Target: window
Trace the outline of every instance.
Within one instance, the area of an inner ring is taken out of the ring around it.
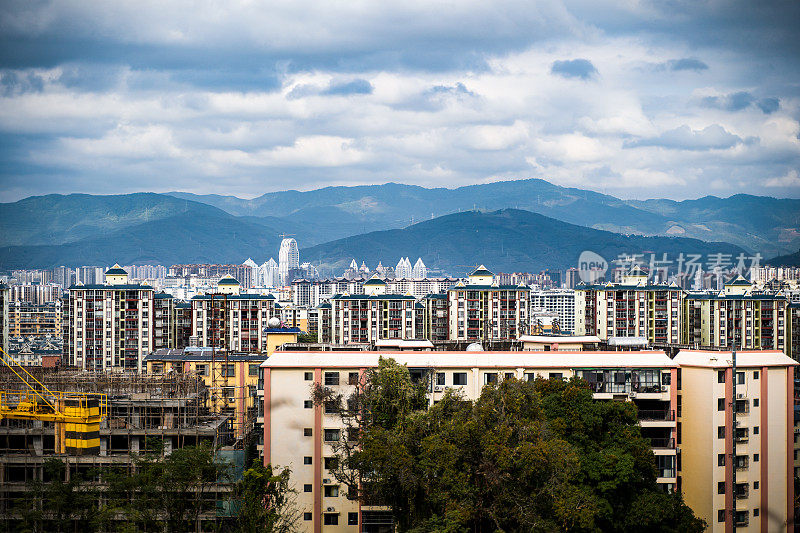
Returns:
[[[446,383],[446,377],[445,373],[441,372],[437,372],[436,375],[436,385],[439,386],[444,386]]]
[[[327,497],[338,497],[339,495],[339,486],[337,485],[328,485],[324,486],[324,496]]]
[[[304,375],[304,380],[309,381],[313,381],[314,377],[313,376],[313,372],[305,372]]]
[[[348,515],[348,525],[358,525],[358,513],[356,512],[349,512]]]
[[[349,372],[348,377],[348,384],[351,385],[357,385],[359,380],[359,373],[357,372]]]
[[[309,521],[312,520],[312,516],[313,516],[311,512],[304,512],[303,514],[303,518],[305,521]]]
[[[754,462],[759,462],[759,454],[754,454]]]
[[[208,374],[208,365],[204,364],[197,364],[196,363],[195,368],[196,373],[200,376],[207,376]]]
[[[754,371],[753,374],[753,379],[759,379],[759,371]]]
[[[759,481],[755,481],[754,480],[753,485],[754,490],[757,490],[759,487]]]
[[[324,468],[328,470],[335,470],[338,466],[338,458],[334,457],[325,457],[324,460]]]
[[[745,373],[743,372],[737,372],[737,384],[741,385],[745,383]]]
[[[533,382],[534,381],[536,377],[535,373],[531,372],[525,372],[524,375],[525,380],[529,382]]]
[[[304,408],[309,409],[313,408],[313,401],[311,400],[305,400],[304,403]]]
[[[504,379],[506,380],[511,379],[515,377],[515,374],[512,372],[506,372],[504,375]]]
[[[222,377],[235,377],[235,364],[223,364],[222,367]]]
[[[248,370],[249,376],[258,376],[259,372],[260,365],[258,364],[249,364],[249,366]]]
[[[338,525],[338,514],[329,514],[327,513],[323,515],[323,524],[326,525]]]
[[[726,456],[725,454],[718,454],[718,466],[725,466]]]
[[[467,383],[467,373],[465,372],[455,372],[453,375],[453,384],[456,385],[466,385]]]
[[[759,426],[755,426],[753,429],[753,433],[755,434],[759,434]]]
[[[758,400],[757,398],[753,400],[753,405],[754,407],[758,407],[759,405],[759,398]]]
[[[313,435],[313,431],[312,428],[304,428],[303,433],[304,437],[309,437]]]
[[[725,409],[725,398],[719,398],[718,401],[718,411],[724,411]]]
[[[485,384],[496,384],[498,379],[497,380],[498,376],[497,373],[492,372],[484,374],[485,380]]]
[[[724,481],[722,482],[718,482],[718,486],[717,490],[718,494],[725,494],[725,483]]]
[[[718,438],[720,439],[724,439],[725,437],[725,426],[718,426]]]
[[[304,484],[304,492],[309,493],[313,491],[312,486],[311,484]]]
[[[325,372],[324,377],[324,384],[327,386],[334,386],[339,385],[339,372]]]
[[[563,380],[563,373],[555,373],[551,372],[549,375],[549,379],[552,379]]]
[[[340,429],[324,429],[324,441],[329,442],[336,442],[340,440],[340,436],[341,432]]]
[[[310,456],[304,456],[304,465],[311,465],[312,463],[312,457]]]
[[[725,375],[726,371],[724,370],[719,370],[718,373],[718,383],[725,383]]]
[[[725,510],[718,510],[718,522],[725,522]]]
[[[323,405],[324,405],[324,412],[327,414],[333,414],[338,413],[340,409],[339,408],[338,402],[334,401],[325,401]]]
[[[759,508],[755,508],[753,512],[753,516],[755,517],[759,516]]]

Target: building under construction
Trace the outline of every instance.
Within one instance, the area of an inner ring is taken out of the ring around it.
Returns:
[[[155,440],[167,455],[173,450],[191,446],[210,445],[235,463],[243,464],[245,439],[235,435],[230,413],[215,413],[209,406],[210,391],[201,377],[193,373],[175,373],[153,376],[28,368],[36,385],[44,390],[105,396],[108,414],[100,420],[98,433],[90,436],[98,445],[85,450],[65,449],[59,446],[58,423],[45,420],[23,420],[0,416],[0,516],[11,518],[11,508],[35,480],[42,480],[44,463],[51,458],[59,458],[66,466],[66,476],[77,475],[85,476],[105,468],[127,468],[133,473],[136,455]],[[0,373],[0,388],[7,403],[15,402],[8,391],[19,390],[24,386],[17,373],[7,367]],[[221,502],[230,487],[221,483],[205,496],[216,498],[220,509],[225,507]],[[217,519],[215,514],[206,519]]]

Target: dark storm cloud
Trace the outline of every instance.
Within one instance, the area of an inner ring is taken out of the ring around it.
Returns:
[[[585,80],[592,78],[597,74],[597,70],[589,60],[585,59],[575,59],[573,60],[558,60],[554,62],[551,67],[551,73],[566,78],[579,78]]]

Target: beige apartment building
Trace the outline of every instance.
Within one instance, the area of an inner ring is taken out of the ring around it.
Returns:
[[[797,363],[779,351],[746,351],[737,353],[737,373],[733,376],[730,351],[680,351],[673,361],[679,365],[678,398],[678,443],[680,450],[679,484],[687,504],[708,523],[710,532],[730,532],[735,524],[738,532],[764,532],[793,531],[794,495],[794,368]]]
[[[219,281],[216,293],[196,296],[191,299],[192,326],[190,344],[227,350],[233,352],[268,352],[266,329],[269,325],[269,319],[277,315],[274,296],[242,293],[239,282],[230,276],[225,276]]]
[[[680,336],[679,322],[682,298],[682,289],[674,284],[649,284],[646,276],[637,271],[623,277],[622,283],[609,283],[601,285],[592,285],[580,284],[575,288],[575,335],[594,335],[605,341],[612,337],[637,337],[646,338],[650,344],[678,344]]]
[[[264,462],[291,467],[293,488],[297,490],[296,504],[302,516],[301,530],[315,533],[343,531],[375,533],[391,531],[391,517],[385,509],[362,506],[346,497],[346,488],[340,485],[325,467],[334,458],[330,442],[342,438],[342,424],[336,415],[327,413],[311,399],[312,385],[317,384],[333,388],[347,395],[365,369],[377,367],[381,356],[390,357],[409,367],[412,377],[430,376],[429,400],[433,404],[449,387],[461,390],[467,398],[477,398],[483,386],[512,376],[518,379],[581,377],[589,382],[597,400],[635,402],[639,408],[640,422],[644,436],[650,439],[659,472],[658,482],[668,491],[677,487],[676,452],[677,365],[661,351],[615,352],[396,352],[278,352],[262,363],[263,382]]]
[[[725,284],[722,292],[689,293],[685,295],[682,313],[683,322],[682,344],[700,347],[735,347],[741,349],[779,350],[791,355],[791,316],[787,298],[779,293],[754,291],[752,284],[740,277]]]
[[[70,287],[66,303],[62,308],[64,331],[64,355],[66,364],[85,370],[96,371],[123,370],[141,371],[143,367],[143,358],[153,347],[153,309],[154,289],[148,285],[128,284],[128,273],[116,264],[105,273],[105,284],[78,284]]]
[[[448,302],[449,340],[481,341],[496,340],[516,340],[518,336],[529,332],[529,305],[530,289],[524,286],[510,285],[501,285],[495,282],[493,273],[482,265],[468,275],[467,282],[459,281],[447,291]]]

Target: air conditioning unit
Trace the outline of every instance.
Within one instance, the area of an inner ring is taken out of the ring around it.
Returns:
[[[667,387],[665,386],[661,386],[661,392],[667,392]]]
[[[334,507],[331,506],[326,508],[326,512],[335,512],[335,507]]]
[[[632,398],[636,398],[637,394],[635,391],[631,391],[629,394],[629,397]]]
[[[745,399],[746,395],[743,393],[737,393],[737,399]]]
[[[444,387],[442,386],[435,386],[434,388],[434,392],[442,392],[444,389]]]
[[[330,484],[331,482],[332,481],[328,478],[324,478],[323,480],[323,484]]]

